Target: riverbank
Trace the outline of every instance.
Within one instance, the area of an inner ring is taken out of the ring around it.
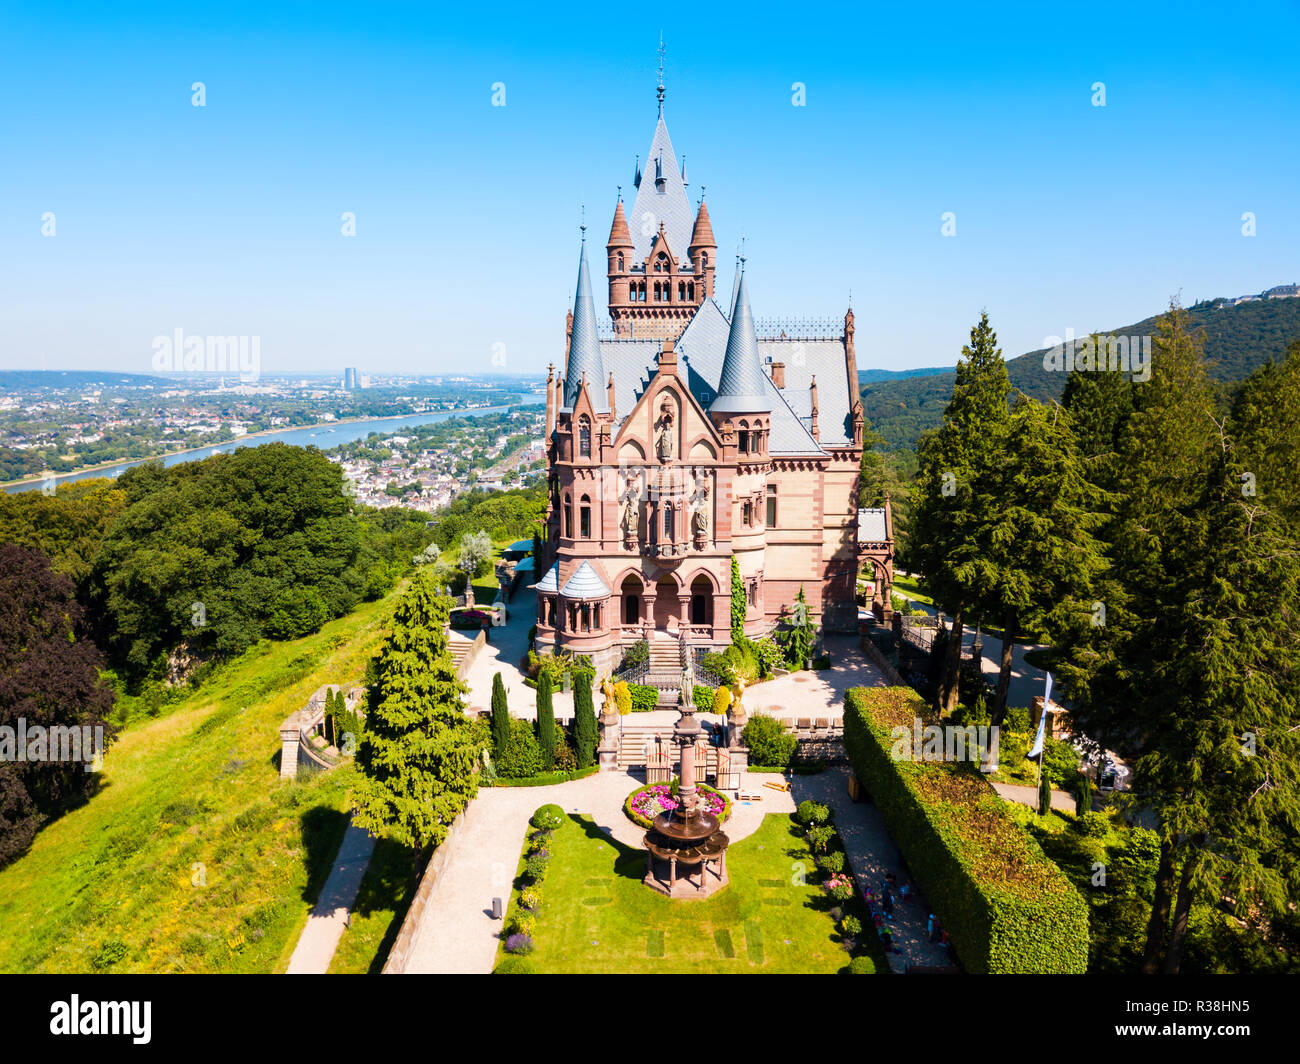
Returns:
[[[433,420],[447,420],[455,417],[488,414],[533,404],[516,401],[505,405],[473,406],[431,412],[348,418],[302,425],[267,429],[212,443],[141,457],[125,457],[54,474],[55,484],[93,478],[95,473],[115,469],[121,471],[149,461],[162,461],[172,465],[190,455],[212,456],[225,448],[235,448],[249,445],[247,441],[307,432],[337,429],[351,425],[386,422],[417,418],[430,419],[416,424],[425,424]],[[0,491],[33,490],[45,482],[47,473],[0,483]]]

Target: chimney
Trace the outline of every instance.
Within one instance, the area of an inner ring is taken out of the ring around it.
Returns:
[[[774,385],[779,389],[784,389],[785,385],[785,366],[783,362],[771,362],[771,378]]]

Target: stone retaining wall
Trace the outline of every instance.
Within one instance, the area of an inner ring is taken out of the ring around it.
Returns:
[[[383,974],[405,974],[418,929],[439,877],[449,862],[456,857],[462,838],[480,815],[478,800],[472,800],[450,826],[443,842],[433,853],[422,875],[412,902],[383,968]],[[503,905],[509,899],[503,898]]]

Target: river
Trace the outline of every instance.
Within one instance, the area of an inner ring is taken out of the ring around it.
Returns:
[[[221,453],[228,453],[238,448],[277,442],[298,446],[313,446],[326,450],[341,444],[363,439],[373,432],[391,433],[401,429],[443,421],[455,417],[471,417],[503,412],[512,406],[527,405],[536,397],[520,394],[509,406],[494,406],[352,421],[270,431],[188,451],[171,454],[160,459],[168,467],[184,462],[199,460]],[[131,459],[100,468],[57,475],[53,478],[56,485],[95,478],[113,478],[130,468],[152,459]],[[35,480],[4,487],[6,492],[19,492],[39,489],[48,481]]]

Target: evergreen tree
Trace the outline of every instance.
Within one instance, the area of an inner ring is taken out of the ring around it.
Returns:
[[[733,644],[740,645],[744,640],[744,624],[747,607],[747,600],[744,586],[740,573],[737,558],[733,555],[731,559],[731,636]]]
[[[573,732],[575,752],[579,769],[594,765],[595,752],[599,737],[597,722],[594,712],[592,692],[592,675],[587,669],[577,669],[574,675],[574,719]]]
[[[393,628],[374,662],[374,680],[368,690],[368,721],[357,752],[358,780],[354,796],[357,826],[412,848],[412,886],[428,849],[441,843],[450,824],[476,794],[480,747],[475,741],[473,723],[466,717],[461,695],[466,691],[446,646],[450,599],[439,594],[429,569],[418,570],[394,609]]]
[[[991,712],[991,726],[1000,730],[1006,715],[1013,660],[1014,643],[1026,626],[1037,632],[1048,626],[1052,613],[1077,614],[1085,608],[1093,583],[1105,567],[1104,549],[1092,536],[1101,519],[1091,508],[1096,498],[1078,455],[1069,420],[1057,405],[1050,409],[1021,395],[1010,416],[1002,458],[980,476],[976,497],[996,501],[985,515],[980,535],[983,551],[968,563],[967,572],[976,574],[971,585],[986,589],[979,603],[982,610],[1001,621],[1003,628],[999,676]],[[998,731],[994,731],[988,754],[988,769],[998,767]]]
[[[1038,800],[1038,814],[1045,816],[1051,811],[1051,799],[1052,793],[1050,777],[1046,771],[1042,771],[1040,774]]]
[[[955,708],[959,692],[958,676],[964,624],[973,607],[989,592],[988,571],[979,564],[985,549],[982,526],[999,505],[999,499],[982,495],[989,471],[996,463],[1008,431],[1010,383],[1006,366],[985,312],[962,350],[952,394],[940,427],[923,435],[918,446],[919,471],[914,492],[910,553],[938,607],[952,615],[952,632],[946,648],[939,693],[940,709],[947,712]]]
[[[542,752],[544,769],[548,771],[554,768],[555,762],[556,736],[552,694],[552,683],[549,671],[543,670],[538,678],[536,705],[537,709],[537,728],[540,747]]]
[[[788,664],[795,669],[807,669],[815,644],[816,630],[807,607],[804,589],[801,584],[795,601],[791,627],[785,642],[785,651]]]
[[[501,673],[497,671],[493,678],[491,700],[491,728],[494,758],[499,762],[506,744],[510,740],[511,728],[506,694]]]

